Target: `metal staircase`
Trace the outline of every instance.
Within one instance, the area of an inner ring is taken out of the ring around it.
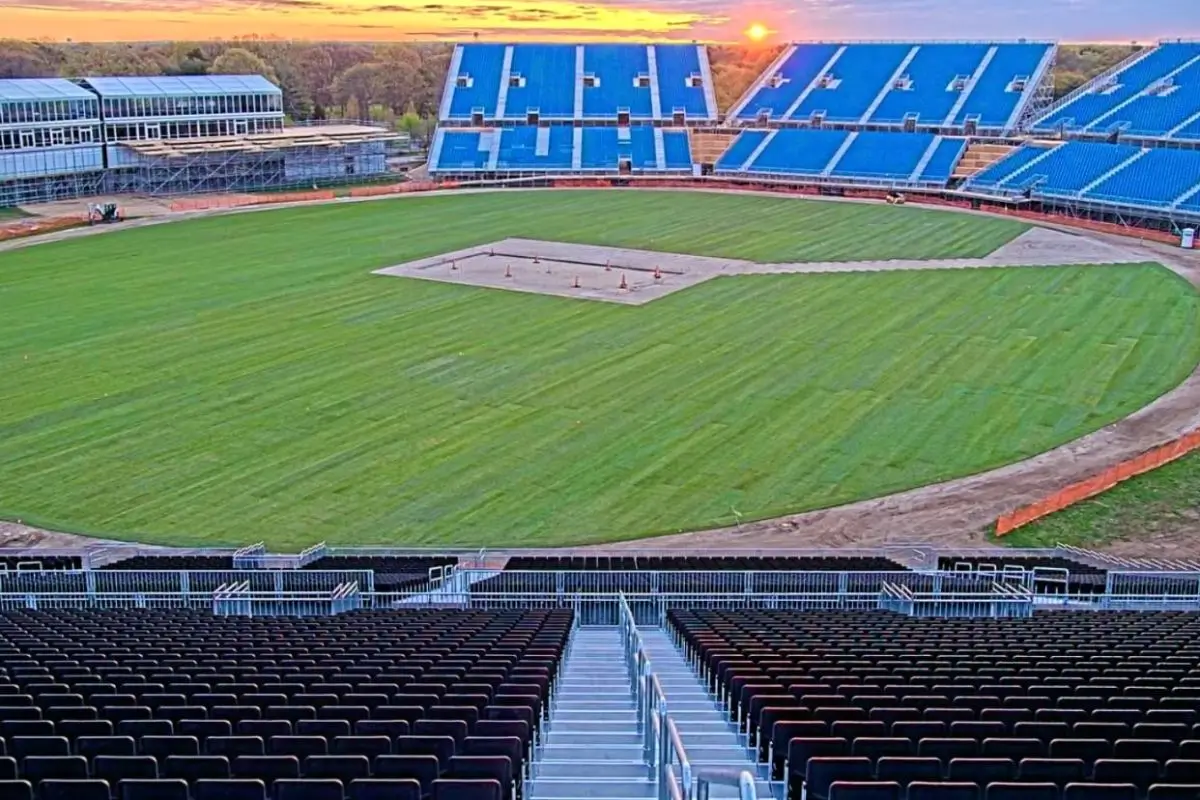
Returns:
[[[693,773],[699,781],[716,774],[735,775],[745,770],[760,779],[756,786],[756,797],[771,798],[771,789],[765,778],[765,770],[760,770],[735,727],[689,665],[669,633],[661,628],[642,629],[638,632],[667,699],[668,712],[675,719]],[[709,789],[709,797],[739,797],[739,788],[731,782],[713,783]]]
[[[632,677],[628,671],[620,628],[612,627],[580,627],[574,632],[549,711],[549,727],[534,757],[532,782],[526,793],[530,800],[563,800],[579,798],[623,798],[641,800],[659,796],[650,767],[646,766],[637,706],[631,694]]]

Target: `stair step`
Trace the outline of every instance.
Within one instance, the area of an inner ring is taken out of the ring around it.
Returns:
[[[640,761],[592,760],[573,759],[565,760],[548,760],[542,759],[535,765],[535,773],[537,779],[559,777],[585,780],[583,776],[597,776],[586,780],[602,779],[607,781],[650,778],[651,774],[650,768]]]
[[[558,700],[554,705],[554,714],[572,711],[627,711],[635,714],[636,708],[627,698],[619,700],[587,699],[574,699]]]
[[[532,800],[593,800],[598,797],[607,800],[652,800],[658,796],[656,785],[650,782],[642,783],[597,783],[580,779],[546,779],[527,782],[527,796]]]
[[[643,739],[641,734],[623,729],[618,732],[584,731],[565,729],[563,730],[551,730],[545,737],[543,747],[568,746],[600,747],[623,746],[641,746]]]
[[[637,718],[637,711],[631,706],[606,708],[602,710],[563,708],[556,708],[550,724],[557,726],[563,723],[586,722],[600,720],[623,722],[631,726],[636,724]]]
[[[589,719],[579,719],[570,721],[566,723],[551,721],[550,729],[552,734],[566,732],[590,734],[594,732],[629,733],[636,731],[636,721],[616,720],[597,717]]]
[[[547,760],[566,760],[583,759],[591,761],[640,761],[643,757],[643,745],[639,736],[636,742],[618,742],[596,741],[594,737],[591,741],[584,743],[546,743],[539,748],[539,758]]]

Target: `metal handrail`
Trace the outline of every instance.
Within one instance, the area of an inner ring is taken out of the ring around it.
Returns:
[[[621,632],[626,660],[631,680],[631,693],[637,709],[639,730],[643,735],[643,755],[646,765],[652,768],[659,788],[658,793],[659,800],[690,800],[693,794],[693,777],[691,765],[674,720],[669,716],[667,699],[638,631],[636,619],[623,592],[618,597]],[[680,777],[676,777],[673,767],[677,762],[680,768]]]

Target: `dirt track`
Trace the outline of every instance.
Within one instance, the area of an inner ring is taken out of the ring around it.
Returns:
[[[1200,366],[1183,384],[1144,408],[1117,423],[1041,455],[993,471],[841,507],[719,529],[656,538],[598,547],[594,549],[651,549],[857,547],[925,542],[947,548],[990,544],[984,530],[1000,514],[1032,501],[1200,426]],[[1088,234],[1079,244],[1092,240],[1125,252],[1131,260],[1160,262],[1200,288],[1200,254],[1153,243],[1137,243],[1122,237]],[[1116,543],[1109,548],[1127,554],[1164,557],[1200,554],[1200,543],[1177,533],[1134,543]],[[0,523],[0,545],[71,547],[87,542],[84,538],[48,532],[9,523]],[[38,237],[43,241],[86,235],[96,229]],[[1079,236],[1078,231],[1058,226],[1046,226]]]

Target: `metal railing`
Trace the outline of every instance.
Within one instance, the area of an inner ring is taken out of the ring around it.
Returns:
[[[1192,598],[1192,601],[1200,605],[1200,571],[1183,572],[1169,571],[1109,571],[1106,580],[1104,596],[1115,599],[1143,596],[1171,596]]]
[[[710,786],[715,785],[737,787],[739,800],[756,800],[757,796],[756,784],[753,775],[747,770],[723,770],[711,768],[696,771],[696,783],[695,800],[709,800],[710,792]]]
[[[295,593],[279,595],[273,593],[252,591],[248,582],[219,587],[212,595],[211,606],[214,616],[276,617],[281,616],[297,617],[330,616],[362,608],[363,598],[356,583],[345,583],[326,593]]]
[[[909,587],[887,584],[880,590],[878,608],[915,617],[958,618],[1024,618],[1032,616],[1035,605],[1035,595],[1028,587],[996,581],[989,592],[942,594],[913,592]]]
[[[692,769],[675,722],[669,715],[667,700],[638,632],[638,623],[625,596],[621,594],[618,598],[620,611],[619,624],[626,663],[631,680],[631,696],[637,710],[638,729],[643,739],[643,755],[646,765],[652,769],[658,788],[658,800],[690,800],[694,793]],[[675,765],[679,766],[680,776],[675,775]]]
[[[330,591],[343,583],[356,583],[367,592],[374,592],[374,573],[368,570],[205,570],[197,571],[175,570],[64,570],[0,572],[0,594],[11,593],[80,594],[84,595],[107,594],[208,594],[225,585],[248,583],[253,591],[281,593]]]

